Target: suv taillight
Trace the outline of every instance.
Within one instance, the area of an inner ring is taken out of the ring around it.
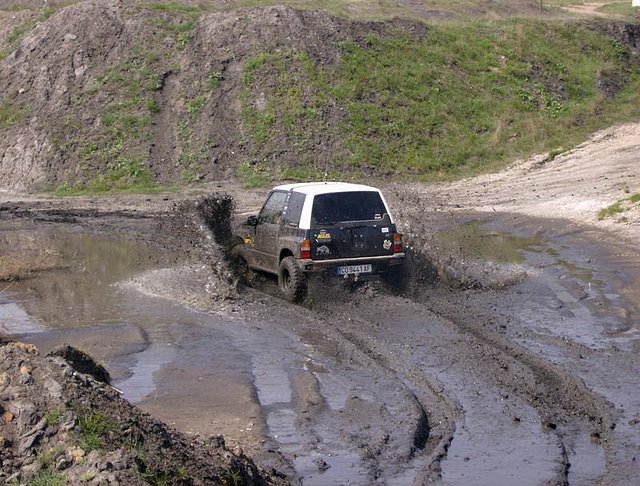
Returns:
[[[309,239],[305,239],[301,242],[300,247],[300,253],[299,258],[302,259],[311,259],[311,244]]]
[[[394,242],[393,253],[403,253],[402,236],[400,233],[394,233]]]

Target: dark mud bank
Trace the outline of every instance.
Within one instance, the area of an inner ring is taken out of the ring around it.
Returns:
[[[189,438],[139,410],[121,397],[117,390],[91,375],[106,377],[104,370],[83,353],[67,348],[42,357],[34,346],[15,342],[0,344],[0,410],[3,419],[0,424],[1,450],[0,462],[2,483],[49,480],[69,484],[153,484],[164,483],[189,485],[204,484],[242,484],[253,485],[286,484],[278,478],[259,470],[246,456],[234,454],[225,447],[223,438],[217,437],[203,439]]]

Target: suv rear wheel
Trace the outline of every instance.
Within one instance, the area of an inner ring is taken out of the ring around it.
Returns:
[[[290,256],[283,259],[279,265],[278,280],[279,287],[286,299],[292,302],[299,302],[305,299],[307,291],[306,275],[300,269],[296,263],[294,258]]]

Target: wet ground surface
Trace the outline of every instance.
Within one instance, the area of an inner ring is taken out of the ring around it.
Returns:
[[[192,434],[224,434],[228,443],[240,445],[263,465],[279,469],[301,484],[535,484],[636,484],[640,472],[639,251],[619,244],[607,234],[553,221],[502,214],[458,213],[409,218],[405,232],[411,251],[411,286],[401,295],[393,295],[376,283],[350,288],[331,282],[313,282],[311,300],[299,307],[278,299],[275,283],[267,277],[221,300],[211,278],[211,265],[171,248],[157,248],[121,229],[149,232],[147,221],[117,223],[118,233],[87,231],[91,225],[45,221],[32,222],[6,221],[0,224],[3,246],[37,245],[61,256],[62,265],[6,287],[0,294],[0,324],[5,332],[48,349],[64,341],[87,351],[105,365],[126,398],[175,427]]]

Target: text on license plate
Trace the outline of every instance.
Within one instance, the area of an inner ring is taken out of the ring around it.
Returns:
[[[358,274],[367,273],[372,273],[372,264],[363,264],[361,265],[355,265],[341,266],[337,267],[337,274],[340,275]]]

